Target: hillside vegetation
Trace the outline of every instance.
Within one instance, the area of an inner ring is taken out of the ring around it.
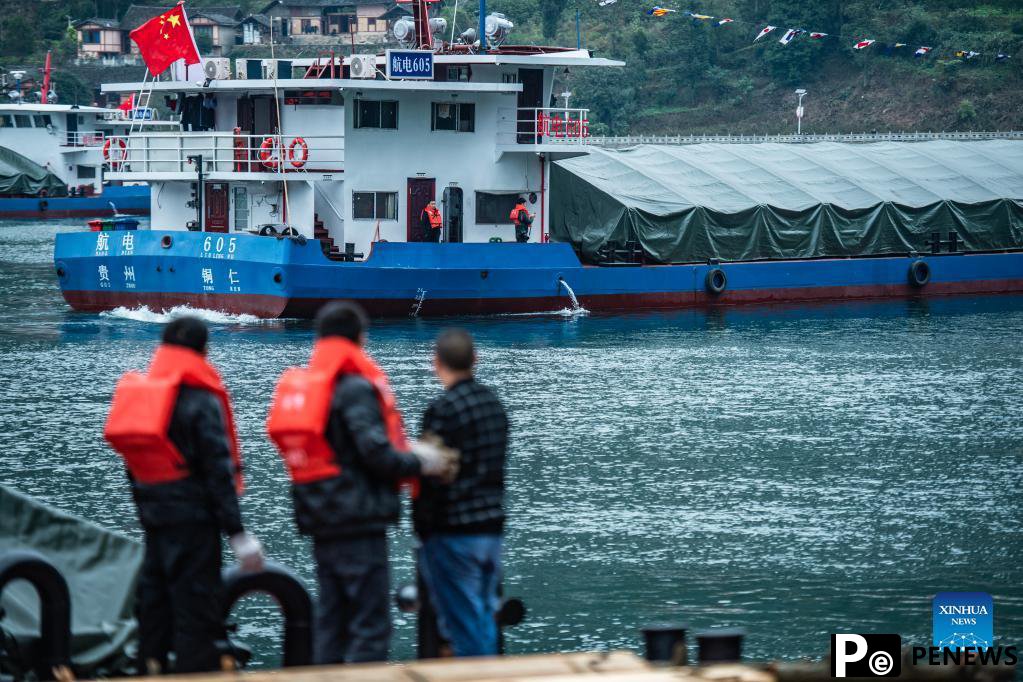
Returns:
[[[582,44],[603,56],[627,61],[624,69],[588,69],[559,74],[558,92],[566,88],[574,93],[570,105],[590,107],[594,132],[611,134],[770,133],[795,131],[796,87],[806,88],[804,132],[1023,129],[1023,0],[992,0],[985,3],[895,0],[708,0],[690,3],[663,0],[660,4],[680,11],[660,18],[645,14],[654,3],[621,0],[601,8],[596,0],[489,0],[488,11],[501,11],[516,23],[512,43],[576,45],[578,13]],[[0,60],[23,63],[39,60],[47,47],[58,51],[58,64],[67,64],[75,51],[68,33],[68,18],[121,15],[129,0],[46,0],[42,2],[2,1],[8,8],[0,14]],[[456,20],[453,1],[447,0],[440,9],[459,31],[476,23],[477,3],[461,0]],[[801,36],[785,47],[777,41],[787,27],[830,33],[823,41]],[[728,25],[685,17],[681,9],[736,20]],[[770,23],[780,29],[754,44],[757,30]],[[852,50],[852,43],[867,37],[879,42],[863,51]],[[912,50],[921,45],[935,47],[928,57],[914,59]],[[957,49],[981,53],[970,61],[951,56]],[[244,11],[259,10],[263,0],[241,0]],[[189,5],[223,4],[223,0],[190,0]],[[92,69],[85,77],[89,81],[102,77],[102,69]],[[75,87],[73,69],[63,79]],[[995,63],[997,53],[1010,55],[1006,61]],[[907,43],[906,48],[890,49],[895,42]]]

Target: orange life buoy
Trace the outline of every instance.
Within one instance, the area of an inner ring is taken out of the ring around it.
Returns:
[[[107,138],[102,148],[103,159],[110,164],[111,170],[115,171],[118,170],[122,162],[126,160],[127,153],[126,150],[126,145],[123,139],[119,138]],[[119,148],[118,158],[111,158],[112,143],[116,143]]]
[[[272,137],[266,137],[260,146],[259,159],[264,167],[271,169],[276,169],[278,165],[278,161],[275,157],[277,146],[276,140]]]
[[[296,168],[300,168],[304,166],[309,157],[308,145],[302,137],[296,137],[291,142],[289,146],[289,159],[292,165]],[[296,158],[296,146],[300,151],[300,158]]]

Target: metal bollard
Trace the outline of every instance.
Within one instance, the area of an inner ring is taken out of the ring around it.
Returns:
[[[47,680],[59,679],[64,680],[72,679],[70,647],[71,637],[71,602],[67,584],[61,573],[42,554],[29,550],[14,550],[0,556],[0,592],[13,580],[23,579],[30,583],[38,595],[40,602],[40,656],[33,666],[40,679]]]
[[[653,662],[661,662],[676,666],[687,665],[687,653],[686,634],[689,628],[688,624],[674,624],[666,623],[647,626],[641,629],[644,637],[646,660]]]
[[[278,603],[284,615],[283,667],[311,665],[313,660],[313,605],[310,595],[299,579],[289,569],[268,560],[264,565],[263,571],[254,573],[244,572],[236,566],[224,572],[226,595],[223,617],[226,621],[234,604],[244,596],[256,592],[268,594]]]
[[[731,629],[713,629],[695,633],[695,638],[698,644],[698,660],[701,665],[710,663],[729,662],[735,662],[741,660],[742,643],[746,632],[743,628],[735,628]]]

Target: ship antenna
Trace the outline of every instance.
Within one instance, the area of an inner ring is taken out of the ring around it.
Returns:
[[[280,104],[278,90],[278,65],[275,57],[273,27],[273,21],[271,21],[269,34],[271,58],[274,64],[273,75],[274,98],[277,123],[278,171],[282,179],[283,201],[282,224],[287,229],[288,213],[288,192],[287,181],[284,174],[284,163],[285,157],[283,143]]]

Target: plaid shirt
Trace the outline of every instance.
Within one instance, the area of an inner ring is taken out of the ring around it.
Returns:
[[[499,533],[503,530],[504,467],[508,440],[508,420],[503,405],[491,390],[471,378],[453,386],[432,402],[423,417],[422,434],[433,433],[440,437],[446,445],[459,451],[461,455],[459,476],[451,485],[443,485],[429,478],[424,479],[420,494],[412,509],[416,532],[421,536],[439,532],[468,534]]]

